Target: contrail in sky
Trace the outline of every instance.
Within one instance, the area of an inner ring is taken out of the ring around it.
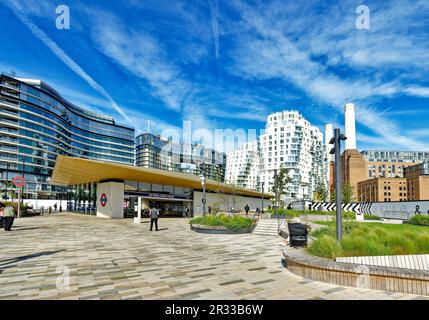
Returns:
[[[211,15],[211,21],[212,31],[214,39],[215,51],[215,55],[216,59],[219,59],[219,28],[218,24],[219,10],[219,1],[217,0],[209,0],[210,11]]]
[[[107,99],[112,107],[133,127],[134,127],[133,123],[123,110],[113,99],[105,89],[99,84],[89,75],[71,58],[59,47],[57,43],[52,40],[48,35],[35,24],[31,21],[29,17],[25,13],[25,12],[17,2],[13,0],[11,8],[14,13],[24,25],[28,27],[34,35],[46,45],[55,55],[73,71],[90,85],[94,89]]]

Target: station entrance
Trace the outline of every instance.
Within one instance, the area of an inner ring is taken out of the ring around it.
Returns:
[[[192,210],[192,205],[193,201],[190,199],[171,199],[148,197],[142,196],[140,202],[141,200],[141,217],[148,217],[150,207],[156,206],[160,213],[160,217],[183,217],[183,213],[186,206],[189,210],[189,217],[193,217]],[[139,196],[129,195],[125,195],[124,204],[124,218],[132,218],[137,216]]]

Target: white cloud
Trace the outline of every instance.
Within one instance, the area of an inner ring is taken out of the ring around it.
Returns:
[[[132,121],[120,107],[116,103],[113,99],[103,87],[99,84],[89,75],[72,59],[59,47],[57,43],[52,40],[48,35],[29,19],[24,8],[14,0],[10,1],[10,7],[14,13],[23,24],[30,29],[34,36],[44,43],[55,55],[73,71],[84,80],[93,88],[97,91],[108,100],[110,105],[132,126]]]
[[[298,41],[294,41],[295,38],[286,34],[287,28],[283,29],[279,28],[277,19],[271,15],[272,11],[267,12],[260,8],[252,8],[239,2],[235,2],[235,6],[242,14],[243,21],[239,25],[237,33],[237,45],[232,54],[233,63],[230,67],[234,74],[250,79],[280,79],[292,84],[305,92],[311,97],[342,112],[345,102],[357,102],[357,121],[369,128],[382,140],[388,144],[407,149],[429,149],[429,144],[405,137],[402,133],[399,125],[385,114],[381,115],[376,109],[365,106],[375,98],[381,96],[390,96],[404,90],[397,81],[385,82],[374,78],[360,77],[358,72],[351,77],[341,78],[326,68],[326,66],[312,59],[312,53],[307,49],[301,49]],[[312,26],[309,20],[307,20],[307,25]],[[341,24],[337,29],[342,29]],[[305,37],[302,41],[307,41]]]
[[[182,106],[184,96],[190,88],[190,84],[186,81],[182,79],[180,69],[170,62],[165,52],[161,47],[157,40],[148,34],[142,31],[132,30],[126,30],[116,19],[113,15],[98,12],[93,19],[93,29],[91,35],[99,50],[129,72],[137,76],[146,80],[153,90],[153,95],[162,100],[166,106],[175,111],[180,111]]]
[[[211,17],[211,24],[213,36],[214,40],[215,54],[216,59],[219,59],[219,26],[218,22],[219,12],[219,0],[209,0],[210,11]]]
[[[406,89],[405,88],[405,92],[409,94],[414,96],[425,97],[429,97],[429,87],[410,87]]]

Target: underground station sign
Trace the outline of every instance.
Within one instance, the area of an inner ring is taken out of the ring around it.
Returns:
[[[103,208],[104,207],[105,207],[107,203],[107,197],[105,193],[103,193],[100,198],[100,202]]]
[[[18,188],[20,188],[24,186],[27,182],[25,178],[21,176],[16,176],[12,179],[12,183]]]

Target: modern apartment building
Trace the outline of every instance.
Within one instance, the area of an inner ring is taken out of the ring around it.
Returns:
[[[262,156],[259,174],[265,192],[272,191],[274,171],[283,168],[289,169],[289,175],[292,181],[287,188],[286,199],[312,199],[314,192],[319,185],[327,186],[327,170],[326,151],[323,138],[323,134],[317,127],[313,126],[297,111],[285,111],[272,114],[268,116],[264,134],[260,136],[261,151]]]
[[[227,155],[226,180],[229,182],[241,187],[255,190],[259,190],[260,180],[258,175],[261,156],[261,152],[259,140],[247,143],[241,146],[236,150]]]
[[[398,151],[376,150],[365,150],[360,152],[365,160],[368,174],[368,178],[379,177],[392,178],[397,177],[402,178],[404,175],[404,168],[424,161],[429,159],[429,152],[407,151]]]
[[[207,178],[222,182],[225,181],[226,159],[226,155],[222,152],[217,151],[211,148],[207,148],[200,144],[186,144],[174,142],[170,139],[165,139],[157,135],[150,133],[143,133],[136,137],[136,166],[188,173],[199,175],[203,173]]]
[[[261,189],[265,192],[271,192],[274,184],[274,173],[282,168],[287,169],[292,182],[287,186],[285,200],[312,199],[314,191],[320,184],[327,188],[327,171],[326,148],[323,141],[323,134],[317,127],[313,126],[297,111],[284,111],[268,115],[265,131],[259,138],[257,142],[246,145],[228,156],[228,182],[251,188]]]
[[[0,78],[0,159],[1,181],[6,182],[18,175],[23,175],[28,182],[25,191],[25,197],[34,198],[54,199],[63,195],[64,189],[50,184],[51,175],[57,156],[61,155],[126,164],[134,164],[134,129],[126,126],[117,124],[113,118],[97,114],[81,108],[67,101],[56,91],[41,80],[21,79],[2,74]]]

